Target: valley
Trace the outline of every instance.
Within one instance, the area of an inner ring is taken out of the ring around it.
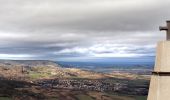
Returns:
[[[106,73],[98,72],[90,70],[85,70],[77,68],[66,68],[52,61],[19,61],[1,60],[0,63],[0,96],[0,100],[11,100],[24,100],[25,97],[28,100],[88,100],[103,100],[145,100],[148,92],[149,82],[150,76],[143,74],[138,74],[126,72],[114,71],[110,73]]]

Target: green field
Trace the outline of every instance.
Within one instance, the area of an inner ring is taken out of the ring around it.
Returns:
[[[0,100],[12,100],[12,98],[8,97],[0,97]]]

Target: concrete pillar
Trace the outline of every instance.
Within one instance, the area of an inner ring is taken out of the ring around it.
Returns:
[[[147,100],[170,100],[170,41],[162,41],[158,43],[157,47],[156,58],[154,70],[153,75],[152,74],[150,85],[149,92]]]

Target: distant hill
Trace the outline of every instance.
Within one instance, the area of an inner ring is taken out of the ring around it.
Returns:
[[[56,78],[102,78],[106,76],[101,73],[97,73],[92,71],[87,71],[79,69],[71,68],[64,68],[60,66],[60,65],[55,62],[47,60],[0,60],[0,77],[8,78],[12,79],[13,78],[22,79],[20,78],[27,79],[33,79]]]
[[[0,60],[0,66],[10,66],[11,65],[12,66],[17,65],[24,66],[28,66],[32,67],[35,66],[33,67],[38,66],[51,66],[60,67],[57,63],[52,61],[46,60]]]
[[[131,77],[129,78],[134,78],[137,76],[134,74],[128,73],[126,72],[125,74],[121,72],[122,73],[112,71],[109,73],[96,72],[91,70],[82,69],[78,68],[66,68],[62,66],[62,67],[57,63],[52,61],[46,60],[0,60],[0,78],[16,79],[28,80],[46,79],[65,78],[81,78],[94,79],[109,78],[121,76],[120,78],[124,78]]]
[[[60,73],[63,73],[63,69],[56,63],[52,61],[46,60],[0,60],[0,78],[18,79],[22,79],[26,80],[24,79],[35,78],[39,78],[43,77],[41,78],[48,76],[53,76],[50,74],[55,72],[58,76],[63,74]]]

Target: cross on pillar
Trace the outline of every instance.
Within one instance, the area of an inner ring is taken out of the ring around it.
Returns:
[[[167,26],[162,26],[164,27],[160,26],[159,28],[161,32],[163,30],[167,32],[167,38],[166,36],[167,40],[170,40],[170,19],[169,21],[165,21],[167,22]]]

